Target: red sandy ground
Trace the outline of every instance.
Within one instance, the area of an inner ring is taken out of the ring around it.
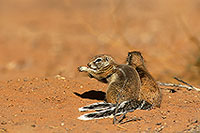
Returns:
[[[163,101],[161,107],[148,111],[138,110],[127,114],[127,117],[131,118],[138,117],[142,120],[133,121],[120,125],[112,125],[112,119],[106,119],[86,121],[77,120],[77,117],[85,113],[78,112],[78,108],[98,101],[95,94],[99,95],[106,91],[107,85],[89,78],[84,74],[78,72],[77,67],[81,65],[85,65],[91,57],[97,54],[104,53],[112,55],[119,63],[124,63],[128,51],[138,50],[143,53],[148,69],[157,81],[177,83],[173,78],[174,75],[190,83],[196,87],[200,87],[200,45],[199,41],[200,29],[200,2],[193,0],[190,1],[186,0],[167,0],[157,2],[153,0],[146,1],[142,0],[125,1],[100,0],[75,0],[63,0],[59,1],[55,0],[13,0],[12,2],[6,1],[0,1],[0,96],[0,132],[111,132],[195,132],[200,131],[200,92],[194,91],[189,91],[183,88],[170,88],[176,90],[173,94],[166,87],[162,89],[163,97]],[[77,93],[81,95],[87,94],[95,99],[81,98]]]
[[[78,97],[73,93],[76,92],[81,94],[92,90],[101,91],[105,91],[106,86],[96,82],[95,80],[89,80],[85,78],[81,78],[78,80],[68,78],[66,79],[50,77],[48,78],[26,78],[1,82],[0,91],[1,95],[0,98],[1,102],[0,109],[1,115],[0,117],[1,131],[16,132],[16,131],[21,132],[63,132],[67,131],[72,132],[122,132],[129,131],[127,132],[154,131],[172,132],[195,131],[200,130],[199,123],[200,119],[199,115],[200,109],[200,94],[195,91],[188,91],[184,89],[179,89],[174,93],[163,91],[163,102],[161,108],[147,111],[138,110],[127,115],[130,118],[137,117],[142,119],[140,120],[131,122],[120,125],[112,125],[112,119],[108,119],[85,121],[78,120],[77,117],[84,113],[78,112],[78,108],[91,103],[98,102],[97,100],[85,99]]]

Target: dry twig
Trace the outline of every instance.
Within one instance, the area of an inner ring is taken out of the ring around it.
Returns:
[[[159,85],[162,86],[177,87],[185,88],[189,90],[193,90],[200,91],[200,89],[195,87],[180,79],[176,77],[173,78],[180,82],[186,85],[176,84],[170,83],[166,83],[158,82]]]

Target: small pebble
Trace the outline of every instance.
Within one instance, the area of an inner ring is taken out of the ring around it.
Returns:
[[[161,123],[156,123],[156,125],[161,125]]]
[[[65,77],[61,77],[60,79],[65,80],[66,78]]]
[[[67,78],[60,76],[62,75],[57,75],[54,77],[60,80],[61,78],[61,80],[65,80]]]
[[[3,120],[0,124],[2,125],[6,125],[8,123],[4,121]]]
[[[24,78],[24,82],[27,82],[28,80],[28,78]]]
[[[61,123],[61,126],[64,126],[64,123]]]
[[[32,124],[34,125],[32,125],[30,126],[35,128],[36,126],[37,125]]]
[[[0,131],[3,132],[7,132],[7,129],[5,128],[0,128]]]
[[[191,122],[191,124],[198,123],[198,120],[195,120]]]
[[[67,86],[67,90],[68,89],[71,87]]]

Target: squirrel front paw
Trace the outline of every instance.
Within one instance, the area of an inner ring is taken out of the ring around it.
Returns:
[[[84,66],[80,66],[79,68],[78,66],[78,71],[81,72],[87,72],[88,68]]]

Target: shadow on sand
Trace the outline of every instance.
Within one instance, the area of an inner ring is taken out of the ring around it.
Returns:
[[[76,92],[74,92],[74,94],[82,98],[86,99],[101,100],[105,100],[105,97],[106,93],[101,91],[98,91],[92,90],[90,91],[85,92],[81,94],[80,94]]]

